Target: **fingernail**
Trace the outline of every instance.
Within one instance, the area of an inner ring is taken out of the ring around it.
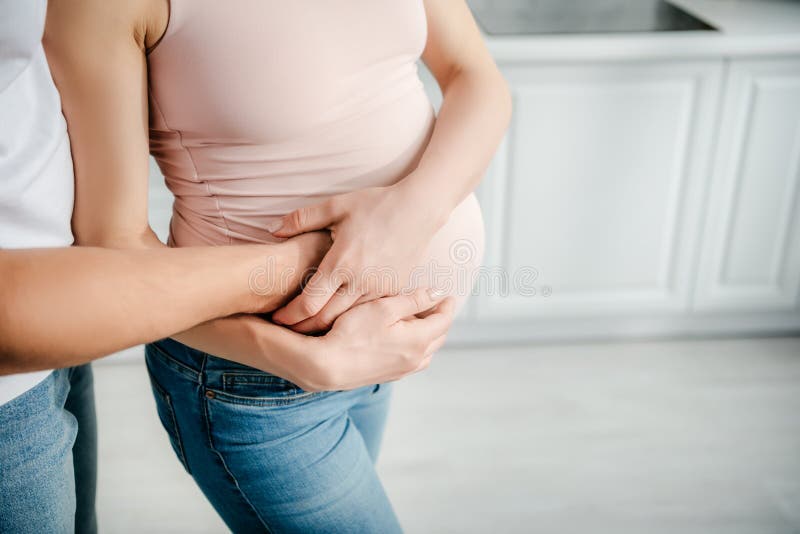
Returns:
[[[431,288],[427,289],[429,297],[433,300],[437,300],[445,296],[446,294],[445,292],[436,288]]]
[[[279,218],[272,221],[266,225],[266,230],[271,233],[274,233],[282,228],[283,224],[283,219]]]

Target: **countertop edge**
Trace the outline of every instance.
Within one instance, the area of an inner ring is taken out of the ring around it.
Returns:
[[[500,62],[530,62],[597,61],[630,61],[654,59],[677,59],[742,58],[764,56],[800,56],[800,34],[753,35],[727,35],[723,33],[693,32],[666,34],[652,33],[559,35],[519,36],[485,36],[486,43],[494,58]]]

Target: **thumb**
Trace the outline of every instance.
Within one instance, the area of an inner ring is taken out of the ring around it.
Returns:
[[[338,218],[338,214],[330,200],[320,203],[300,208],[280,218],[273,221],[266,226],[266,230],[275,236],[288,238],[304,233],[326,228],[334,223]]]

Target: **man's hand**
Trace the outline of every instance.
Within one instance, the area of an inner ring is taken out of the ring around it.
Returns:
[[[303,234],[279,243],[258,247],[257,263],[251,265],[248,277],[248,285],[253,302],[250,307],[243,310],[258,313],[265,313],[273,311],[284,305],[300,291],[303,280],[311,276],[329,249],[332,242],[328,231],[320,231]]]
[[[318,338],[304,336],[284,330],[295,339],[296,348],[293,357],[283,357],[273,363],[271,372],[288,379],[307,391],[348,390],[371,384],[396,380],[426,368],[435,352],[443,345],[454,316],[454,303],[452,298],[444,299],[421,288],[411,294],[382,298],[356,306],[339,317],[326,335]]]

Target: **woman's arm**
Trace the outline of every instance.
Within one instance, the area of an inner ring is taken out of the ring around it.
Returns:
[[[444,343],[453,318],[454,304],[452,299],[444,299],[423,289],[410,294],[383,298],[356,306],[341,316],[331,330],[323,337],[309,337],[270,323],[252,315],[235,316],[209,322],[206,329],[190,336],[200,336],[207,352],[270,372],[287,379],[308,391],[352,389],[366,385],[396,380],[428,367],[433,355]],[[268,365],[264,365],[261,354],[267,355]],[[191,338],[177,337],[186,344]]]
[[[270,230],[278,237],[289,237],[313,230],[330,228],[335,236],[334,244],[302,294],[272,316],[301,333],[324,329],[341,313],[355,302],[381,295],[380,288],[350,286],[366,268],[390,266],[400,274],[411,268],[434,234],[446,222],[452,211],[479,183],[509,123],[511,112],[511,98],[507,85],[486,48],[479,30],[464,0],[424,0],[429,37],[422,57],[437,81],[444,97],[431,139],[416,169],[394,186],[368,189],[334,197],[326,202],[300,209],[282,218]],[[336,272],[356,273],[349,281],[333,279]]]
[[[409,191],[409,195],[417,197],[416,204],[437,214],[440,222],[447,219],[450,213],[480,182],[508,126],[512,110],[512,100],[507,84],[485,45],[480,32],[468,7],[464,0],[424,0],[428,29],[428,39],[422,58],[436,80],[443,93],[443,100],[431,139],[415,171],[398,183],[398,187]]]

